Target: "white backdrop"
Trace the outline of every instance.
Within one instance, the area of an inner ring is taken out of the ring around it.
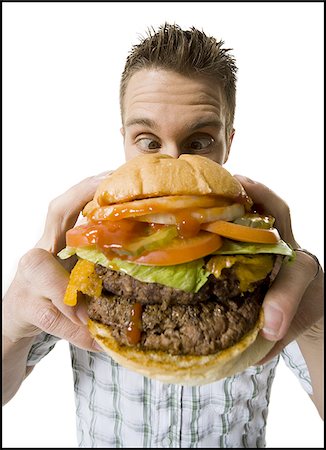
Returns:
[[[42,231],[49,201],[85,177],[116,167],[123,162],[118,95],[120,75],[129,50],[152,24],[155,28],[166,20],[187,27],[194,26],[225,41],[227,47],[231,47],[238,63],[238,100],[235,124],[236,134],[226,168],[233,173],[243,174],[264,183],[286,200],[291,207],[294,233],[299,243],[323,259],[323,3],[252,2],[244,3],[194,2],[50,3],[3,3],[3,290],[7,289],[14,275],[19,258],[38,240]],[[35,369],[12,401],[3,408],[3,447],[76,447],[73,388],[67,342],[61,342]],[[267,447],[324,447],[322,422],[307,395],[289,370],[280,364],[273,389],[267,431]]]

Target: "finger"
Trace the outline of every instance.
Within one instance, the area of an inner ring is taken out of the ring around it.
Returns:
[[[86,325],[87,324],[89,320],[88,307],[88,303],[87,296],[81,292],[79,290],[77,293],[77,304],[74,308],[76,309],[76,313],[78,317],[82,324]]]
[[[273,283],[266,295],[263,304],[265,320],[263,329],[261,333],[266,339],[278,341],[284,337],[288,331],[293,318],[296,313],[304,293],[314,277],[315,268],[312,264],[307,265],[305,261],[301,258],[297,258],[292,262],[288,262],[284,263]]]
[[[82,317],[80,319],[79,305],[72,307],[65,305],[63,301],[69,278],[69,274],[61,265],[55,257],[43,249],[35,248],[25,254],[20,260],[19,267],[20,281],[25,290],[29,290],[35,299],[40,297],[50,299],[54,306],[65,316],[78,326],[85,322]]]
[[[314,302],[314,307],[311,308],[312,301],[317,298],[323,299],[323,275],[321,272],[318,277],[322,280],[319,286],[319,292],[314,288],[310,284],[305,293],[289,330],[284,337],[275,343],[275,345],[267,355],[263,359],[256,363],[258,365],[263,364],[271,359],[281,352],[288,344],[302,335],[309,336],[310,341],[314,341],[319,338],[322,333],[323,335],[324,325],[324,321],[323,317],[324,311],[324,307],[323,302]]]
[[[74,186],[68,190],[63,194],[56,198],[50,203],[47,216],[43,235],[36,245],[36,247],[44,249],[56,255],[65,245],[65,232],[74,226],[81,211],[88,202],[93,199],[96,189],[100,182],[107,176],[109,172],[104,172],[96,176],[87,178]]]
[[[293,339],[288,342],[281,340],[275,343],[275,344],[271,350],[259,361],[254,364],[256,365],[261,365],[266,363],[272,359],[280,353],[286,345],[292,341]]]
[[[92,338],[86,325],[78,325],[73,323],[58,310],[53,303],[45,299],[39,299],[39,301],[33,304],[33,308],[30,308],[27,318],[33,325],[47,333],[66,340],[80,348],[92,351],[99,351],[99,347],[93,338]]]
[[[268,202],[268,208],[276,213],[279,209],[279,204],[284,202],[278,195],[265,185],[259,182],[244,176],[236,174],[235,176],[240,182],[243,186],[250,197],[251,197],[255,204],[264,205],[266,199],[272,202],[270,205]]]
[[[263,184],[241,175],[234,175],[240,182],[249,196],[250,196],[254,203],[254,207],[261,213],[270,214],[275,218],[275,226],[284,240],[293,246],[297,246],[293,236],[291,222],[290,211],[287,203],[274,192]]]

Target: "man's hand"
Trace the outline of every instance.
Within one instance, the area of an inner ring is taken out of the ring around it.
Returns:
[[[91,350],[98,350],[97,346],[91,337],[86,326],[87,320],[86,305],[79,302],[76,307],[69,307],[62,302],[68,282],[69,274],[66,260],[62,261],[55,256],[65,245],[65,232],[74,226],[81,210],[93,197],[96,189],[104,174],[95,177],[88,178],[73,187],[59,197],[52,201],[49,207],[44,233],[42,237],[35,247],[28,252],[21,258],[15,277],[4,298],[3,304],[4,322],[3,332],[7,340],[15,343],[24,338],[35,336],[43,331],[64,339],[81,348]]]
[[[323,274],[321,269],[316,279],[317,263],[312,257],[302,252],[296,252],[296,259],[292,262],[286,262],[282,265],[265,297],[263,305],[265,318],[265,323],[261,336],[277,343],[269,353],[260,363],[264,362],[278,354],[286,345],[300,335],[309,333],[309,329],[323,318]],[[263,212],[271,214],[275,219],[275,225],[284,241],[288,243],[294,248],[300,247],[293,236],[289,207],[284,201],[268,188],[262,184],[251,180],[245,177],[236,175],[248,194]]]

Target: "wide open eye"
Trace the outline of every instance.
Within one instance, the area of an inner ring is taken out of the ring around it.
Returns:
[[[208,151],[210,146],[215,142],[213,138],[209,136],[203,136],[201,137],[193,137],[186,142],[183,150],[189,152],[194,153],[199,152],[197,153]]]
[[[155,153],[157,151],[161,148],[161,144],[157,141],[153,139],[149,138],[139,138],[136,143],[139,149],[144,152],[151,152]]]

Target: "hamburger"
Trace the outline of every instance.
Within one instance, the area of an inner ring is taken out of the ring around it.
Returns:
[[[77,254],[78,260],[71,272],[64,300],[67,305],[75,306],[81,293],[87,297],[90,333],[107,353],[122,366],[146,376],[164,382],[188,385],[202,385],[242,371],[262,358],[274,344],[258,335],[264,323],[262,304],[264,296],[270,285],[276,258],[293,258],[293,251],[280,237],[274,226],[274,217],[256,213],[253,203],[238,180],[219,164],[201,156],[184,154],[177,158],[159,154],[145,154],[126,162],[99,184],[92,201],[85,206],[83,213],[85,223],[77,225],[66,233],[66,247],[58,254],[63,260]]]

